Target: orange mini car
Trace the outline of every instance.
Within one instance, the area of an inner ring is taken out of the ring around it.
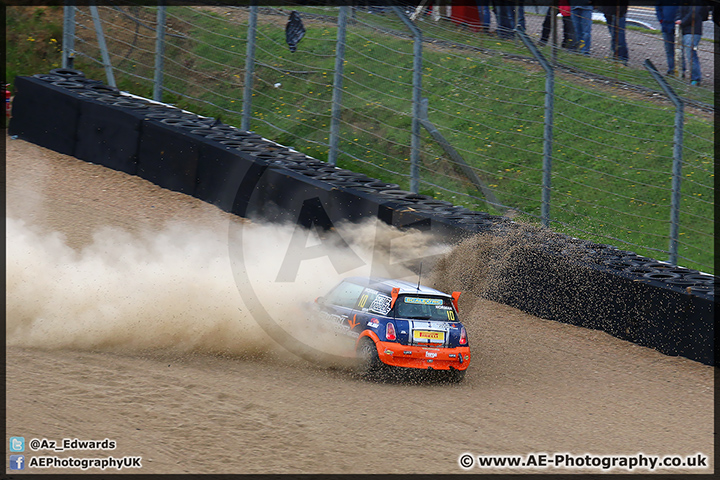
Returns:
[[[326,320],[332,323],[336,330],[357,339],[355,350],[360,370],[368,375],[393,367],[403,369],[441,370],[453,381],[462,380],[471,358],[468,336],[465,328],[459,320],[457,302],[460,292],[449,295],[435,289],[399,280],[373,277],[348,277],[323,297],[319,297],[316,301]]]

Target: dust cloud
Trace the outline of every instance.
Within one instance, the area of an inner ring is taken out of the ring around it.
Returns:
[[[211,227],[177,221],[168,223],[163,229],[129,232],[115,227],[96,230],[89,245],[73,249],[61,233],[47,233],[21,219],[6,217],[6,330],[8,346],[130,352],[160,350],[185,353],[197,352],[245,357],[266,354],[289,361],[298,359],[279,344],[284,342],[258,322],[258,313],[247,300],[255,301],[294,340],[327,356],[327,364],[346,348],[334,331],[314,328],[306,322],[313,321],[310,305],[347,275],[374,275],[417,278],[402,262],[447,252],[449,247],[418,231],[402,232],[373,220],[360,225],[340,225],[331,238],[321,238],[316,231],[298,231],[295,225],[219,222]],[[292,261],[297,249],[297,237],[302,239],[300,254],[318,245],[325,250],[315,257]],[[278,282],[278,273],[288,261],[298,268],[293,279]],[[377,260],[394,257],[392,266]]]

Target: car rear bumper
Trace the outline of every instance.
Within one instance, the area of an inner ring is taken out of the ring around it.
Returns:
[[[471,357],[469,347],[444,348],[413,346],[404,345],[393,342],[384,342],[380,341],[376,342],[379,359],[385,364],[392,366],[422,369],[448,370],[452,368],[456,370],[464,370],[468,367]]]

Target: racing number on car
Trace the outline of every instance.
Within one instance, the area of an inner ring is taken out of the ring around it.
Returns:
[[[455,315],[453,311],[452,310],[448,310],[446,311],[447,315],[449,321],[454,322],[455,320]]]
[[[364,308],[370,295],[367,294],[363,294],[365,295],[362,295],[358,303],[358,307],[360,308]]]

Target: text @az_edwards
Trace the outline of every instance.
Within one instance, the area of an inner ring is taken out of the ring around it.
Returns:
[[[652,471],[663,468],[684,468],[699,469],[708,468],[708,457],[701,453],[686,456],[672,455],[662,456],[639,453],[634,455],[594,455],[590,454],[578,455],[573,455],[569,453],[557,453],[553,454],[541,453],[530,453],[526,455],[482,455],[478,456],[467,453],[459,455],[458,462],[462,469],[479,468],[541,469],[550,468],[576,469],[627,470],[640,469]]]
[[[34,438],[28,444],[31,450],[35,451],[42,450],[67,451],[70,450],[115,450],[118,442],[106,438],[102,440],[83,440],[75,438],[65,438],[58,442],[54,440],[44,438],[40,439]]]

